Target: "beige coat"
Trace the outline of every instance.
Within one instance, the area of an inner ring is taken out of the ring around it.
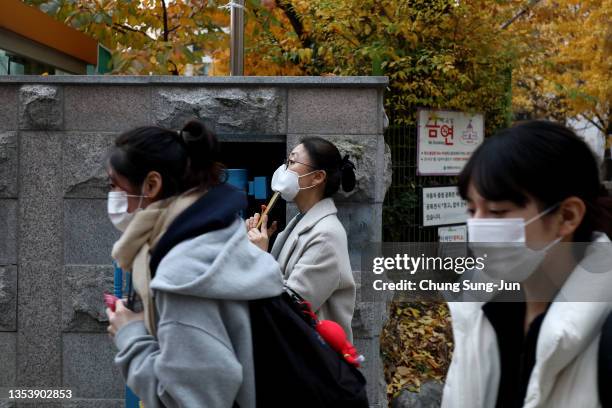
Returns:
[[[325,198],[313,206],[301,219],[293,218],[285,230],[278,235],[271,252],[278,262],[286,284],[310,303],[320,319],[332,320],[340,324],[345,330],[350,341],[352,341],[352,332],[351,323],[354,311],[356,292],[355,283],[350,264],[346,232],[336,215],[337,211],[332,198]]]

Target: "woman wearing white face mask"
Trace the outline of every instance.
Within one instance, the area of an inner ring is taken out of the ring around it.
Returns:
[[[283,287],[279,269],[271,255],[258,250],[249,241],[238,213],[246,208],[247,201],[244,193],[224,183],[224,167],[218,162],[219,146],[216,136],[200,121],[191,121],[179,132],[152,126],[137,128],[118,136],[106,162],[111,188],[108,205],[110,219],[123,234],[113,247],[112,255],[122,269],[132,272],[134,287],[143,304],[144,313],[134,313],[117,300],[115,312],[107,309],[110,324],[108,328],[118,350],[115,360],[129,387],[141,398],[146,408],[177,407],[255,407],[255,371],[248,301],[281,295]]]
[[[332,196],[342,187],[344,191],[351,191],[355,185],[354,165],[348,160],[348,156],[342,158],[336,146],[324,139],[317,137],[304,138],[291,152],[286,162],[277,169],[272,178],[272,190],[280,193],[283,199],[294,202],[300,213],[290,221],[285,230],[280,233],[270,251],[279,263],[286,285],[310,303],[320,319],[332,320],[340,324],[352,342],[351,323],[354,311],[356,291],[348,251],[346,232],[336,215],[337,211]],[[259,218],[259,213],[246,221],[249,239],[264,251],[268,250],[269,237],[276,231],[276,223],[267,229],[267,215],[262,221],[261,229],[256,228]]]
[[[467,202],[471,217],[468,221],[468,238],[476,256],[487,253],[484,272],[489,278],[520,282],[522,286],[521,301],[504,302],[494,297],[485,302],[450,302],[455,347],[444,390],[442,407],[568,407],[594,408],[612,406],[612,302],[612,253],[609,236],[610,203],[599,183],[598,165],[589,147],[570,130],[552,122],[532,121],[522,123],[498,133],[477,149],[459,176],[459,192]],[[593,265],[603,266],[604,270],[594,274]]]

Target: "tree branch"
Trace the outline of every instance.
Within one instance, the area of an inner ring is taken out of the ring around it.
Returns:
[[[282,51],[283,52],[289,52],[282,45],[271,30],[264,30],[266,34]],[[257,21],[260,21],[260,15],[257,9],[253,9],[252,11]],[[266,22],[270,19],[270,15],[267,20],[262,24],[262,26],[266,24]]]
[[[118,31],[125,33],[125,31],[129,31],[141,34],[145,36],[152,41],[156,41],[156,39],[151,37],[147,33],[142,31],[123,24],[114,23],[112,27]]]
[[[602,116],[601,116],[597,113],[595,113],[595,117],[599,120],[601,124],[603,129],[602,129],[605,134],[606,132],[606,127],[609,127],[610,125],[610,118],[608,118],[608,121],[605,121]]]
[[[167,9],[165,0],[161,0],[163,15],[162,13],[164,32],[164,41],[167,42],[168,40],[169,35],[168,26],[168,22]]]
[[[580,114],[580,116],[581,116],[598,129],[604,133],[605,133],[604,124],[598,116],[598,118],[601,122],[601,124],[599,124],[591,118],[590,118],[584,114]]]
[[[172,60],[168,60],[168,62],[172,64],[174,67],[175,68],[170,71],[173,74],[171,75],[178,76],[179,74],[178,68],[177,66]]]
[[[278,7],[282,9],[289,20],[302,45],[303,48],[308,48],[312,46],[313,42],[310,37],[305,35],[304,27],[293,5],[287,0],[278,0],[277,3]]]

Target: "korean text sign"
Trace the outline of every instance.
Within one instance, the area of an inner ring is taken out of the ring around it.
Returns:
[[[474,151],[484,141],[484,116],[480,114],[471,114],[455,111],[431,110],[419,109],[418,114],[418,130],[417,134],[418,140],[418,175],[446,175],[450,176],[459,174]]]

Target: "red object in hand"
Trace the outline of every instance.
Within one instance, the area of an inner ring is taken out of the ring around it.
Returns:
[[[111,311],[115,312],[115,306],[117,301],[120,300],[120,299],[113,295],[106,293],[104,293],[104,303],[105,303],[107,307],[111,309]]]
[[[364,357],[358,353],[353,344],[350,343],[347,338],[346,333],[342,327],[336,322],[328,320],[317,321],[316,330],[321,336],[333,349],[341,354],[345,360],[354,366],[359,367],[360,363],[364,361]]]

